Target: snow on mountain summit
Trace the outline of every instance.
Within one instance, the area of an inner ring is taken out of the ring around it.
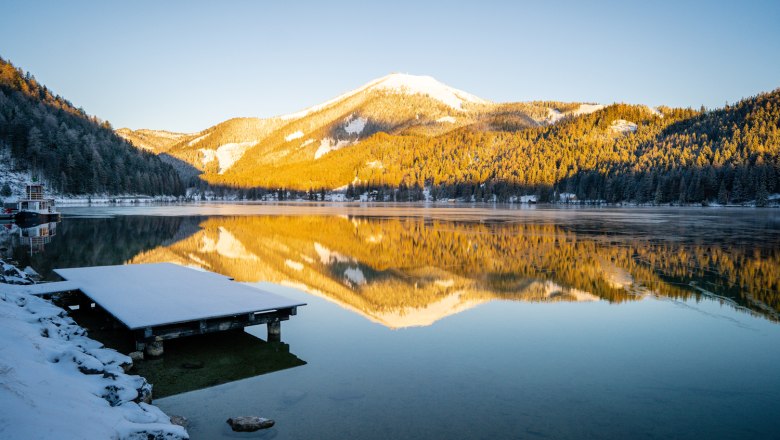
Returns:
[[[391,90],[399,93],[414,94],[423,94],[442,102],[455,109],[462,110],[462,106],[463,102],[467,102],[481,104],[487,104],[488,102],[478,97],[463,91],[448,86],[438,81],[430,76],[418,76],[407,74],[397,73],[393,73],[370,83],[368,89],[376,89]]]
[[[462,105],[465,102],[477,104],[488,104],[489,102],[474,95],[448,86],[429,76],[422,76],[400,73],[393,73],[372,81],[359,88],[353,90],[321,104],[313,106],[299,112],[281,116],[282,120],[298,119],[361,93],[375,91],[389,91],[395,93],[412,95],[417,94],[426,95],[447,105],[457,110],[463,110]]]

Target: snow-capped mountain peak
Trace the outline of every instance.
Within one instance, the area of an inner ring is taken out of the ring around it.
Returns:
[[[421,76],[402,73],[393,73],[372,81],[361,87],[348,92],[319,105],[313,106],[298,112],[281,116],[281,120],[291,120],[301,118],[335,104],[341,101],[359,94],[376,90],[381,91],[388,91],[400,94],[417,94],[426,95],[447,105],[457,110],[463,110],[462,106],[464,102],[479,104],[488,104],[489,102],[474,95],[448,86],[429,76]]]
[[[413,94],[423,94],[442,102],[449,106],[458,110],[462,110],[462,104],[465,102],[480,104],[486,104],[489,102],[469,93],[448,86],[438,81],[430,76],[421,76],[399,73],[394,73],[374,81],[369,85],[368,89],[375,89],[389,90],[400,93]]]

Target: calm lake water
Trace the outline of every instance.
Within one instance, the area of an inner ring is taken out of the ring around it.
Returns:
[[[297,205],[218,205],[123,208],[69,208],[50,241],[39,246],[17,240],[7,252],[52,279],[51,268],[168,261],[206,269],[309,303],[282,326],[282,342],[267,342],[264,325],[221,335],[167,342],[164,358],[140,363],[137,371],[156,383],[157,404],[168,413],[188,416],[192,438],[356,439],[721,438],[779,438],[780,427],[780,210],[730,209],[498,209],[486,207],[327,206]],[[277,426],[261,433],[232,433],[224,420],[236,415],[259,415],[277,420]]]

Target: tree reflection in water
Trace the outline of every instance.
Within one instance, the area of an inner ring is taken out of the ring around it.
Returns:
[[[719,213],[707,216],[675,215],[676,223],[616,221],[607,215],[554,212],[520,219],[504,218],[500,221],[422,217],[306,215],[220,216],[164,216],[122,215],[114,217],[65,218],[43,252],[32,254],[23,245],[13,249],[13,257],[23,266],[31,265],[48,279],[53,279],[52,268],[169,261],[214,271],[245,282],[267,281],[293,286],[323,297],[391,328],[428,325],[441,318],[491,300],[554,301],[635,301],[648,294],[672,298],[708,297],[777,322],[780,311],[780,238],[771,216],[765,223],[753,221],[756,230],[745,230],[750,215],[740,212],[738,223]]]
[[[389,218],[303,215],[214,217],[200,219],[199,228],[193,235],[140,252],[128,259],[129,264],[169,261],[218,272],[245,282],[267,281],[294,286],[328,299],[389,327],[428,325],[441,318],[491,300],[550,301],[634,301],[646,294],[675,298],[707,296],[776,321],[780,307],[780,246],[770,240],[730,244],[712,237],[689,237],[677,230],[676,236],[655,235],[652,228],[625,233],[607,226],[567,227],[558,224],[501,222],[465,222],[413,218]]]

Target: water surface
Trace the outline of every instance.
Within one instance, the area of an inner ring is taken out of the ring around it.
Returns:
[[[266,342],[265,327],[250,327],[247,334],[184,341],[160,361],[138,366],[147,377],[157,377],[166,396],[155,401],[165,411],[190,417],[192,438],[668,438],[775,438],[780,427],[780,349],[780,214],[775,210],[727,209],[498,209],[491,207],[430,207],[232,204],[172,207],[116,208],[70,208],[44,252],[29,254],[29,247],[13,247],[14,257],[50,276],[53,267],[169,261],[211,270],[309,303],[282,327],[282,343]],[[224,422],[230,416],[255,414],[276,419],[277,427],[261,433],[235,434]]]

